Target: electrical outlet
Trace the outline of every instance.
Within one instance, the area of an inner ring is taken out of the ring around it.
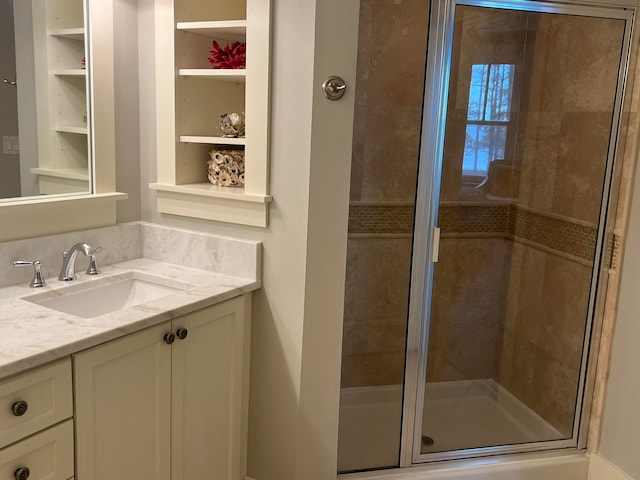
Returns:
[[[19,142],[19,136],[3,136],[3,154],[13,154],[17,155],[20,153]]]

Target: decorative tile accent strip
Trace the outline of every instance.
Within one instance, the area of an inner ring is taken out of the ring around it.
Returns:
[[[349,233],[380,234],[387,234],[412,233],[413,229],[414,213],[413,207],[403,205],[399,206],[395,206],[383,205],[351,205],[349,211],[349,220],[348,229]]]
[[[594,260],[597,232],[596,228],[578,224],[568,221],[521,209],[515,206],[511,206],[509,228],[508,233],[512,235],[566,254],[592,262]]]
[[[454,206],[443,206],[439,208],[438,224],[442,233],[488,233],[503,234],[508,231],[509,217],[509,205],[492,205],[482,206],[474,205],[464,206],[460,205]]]
[[[496,204],[494,205],[441,205],[439,209],[439,218],[438,222],[443,234],[486,234],[505,235],[519,238],[593,263],[597,233],[597,228],[566,219],[527,210],[511,204]],[[387,234],[412,233],[414,209],[410,206],[366,205],[351,205],[349,215],[349,233],[364,234]],[[613,246],[612,259],[617,258],[617,238],[613,238]]]
[[[621,239],[619,235],[614,233],[610,242],[611,246],[610,269],[615,270],[617,269],[620,255]]]

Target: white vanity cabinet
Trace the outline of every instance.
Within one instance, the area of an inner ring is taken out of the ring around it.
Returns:
[[[242,480],[246,472],[246,440],[248,401],[248,379],[250,298],[248,294],[98,346],[74,355],[77,479],[82,480],[106,480],[142,477],[146,480],[185,480],[189,479]]]
[[[69,480],[74,474],[73,431],[72,381],[71,362],[67,359],[11,377],[0,382],[0,479],[14,480]]]

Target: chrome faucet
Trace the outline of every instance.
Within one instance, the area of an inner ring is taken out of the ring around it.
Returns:
[[[78,253],[82,252],[86,256],[90,256],[90,262],[89,267],[86,272],[89,275],[96,275],[100,273],[96,265],[95,255],[103,250],[101,247],[93,248],[88,243],[80,242],[74,245],[67,251],[62,252],[63,260],[62,267],[58,279],[61,281],[69,281],[77,279],[75,272],[75,264]]]
[[[29,285],[32,288],[39,288],[44,287],[47,285],[43,275],[41,271],[41,264],[40,260],[26,261],[21,260],[17,260],[13,262],[14,268],[28,266],[33,266],[33,277]]]

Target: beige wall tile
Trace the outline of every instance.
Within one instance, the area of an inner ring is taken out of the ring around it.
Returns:
[[[375,386],[390,385],[397,385],[402,383],[404,372],[404,352],[398,353],[381,353],[350,355],[343,356],[341,386],[342,388]]]
[[[349,240],[348,245],[343,344],[343,367],[342,386],[347,387],[368,385],[384,385],[392,379],[396,383],[401,383],[403,373],[409,288],[411,249],[411,239],[385,239],[364,238]],[[376,360],[375,356],[390,359],[392,365],[381,368],[377,377],[374,368],[378,368],[383,360]],[[401,363],[397,357],[403,358]]]
[[[428,381],[443,381],[452,380],[446,375],[453,365],[457,378],[460,374],[467,379],[497,377],[495,354],[498,340],[496,334],[504,316],[503,270],[506,259],[506,242],[502,239],[458,239],[442,238],[440,249],[440,258],[435,268],[432,306],[431,310],[429,348],[441,353],[440,361],[429,372]]]
[[[551,355],[539,346],[535,353],[535,371],[532,386],[535,393],[529,406],[557,429],[567,438],[571,437],[577,395],[578,381],[579,377],[574,369],[569,368],[556,358]]]

